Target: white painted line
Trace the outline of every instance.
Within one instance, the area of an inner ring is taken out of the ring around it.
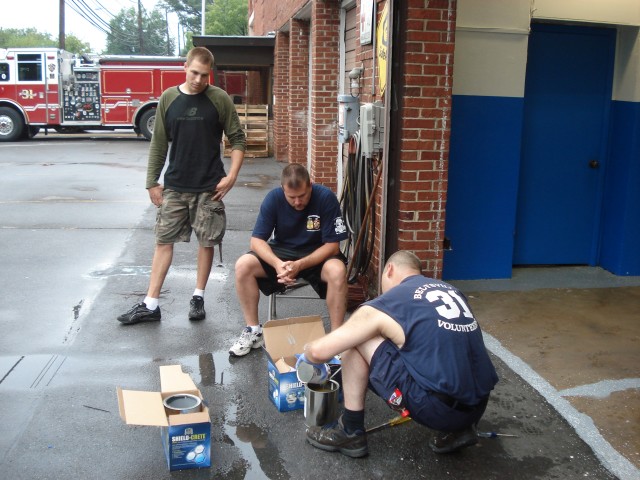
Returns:
[[[559,394],[564,397],[571,396],[578,396],[598,398],[606,398],[612,393],[622,391],[629,389],[640,389],[640,378],[627,378],[629,379],[605,380],[591,384],[584,385],[559,391]]]

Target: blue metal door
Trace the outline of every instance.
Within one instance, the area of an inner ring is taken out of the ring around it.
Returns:
[[[615,30],[603,28],[589,28],[533,24],[529,44],[525,92],[522,149],[513,261],[514,265],[549,264],[595,264],[597,257],[603,180],[607,150],[608,118],[611,99],[611,83],[615,42]]]

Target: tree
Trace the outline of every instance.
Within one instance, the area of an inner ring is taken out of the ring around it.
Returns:
[[[107,46],[105,53],[110,54],[133,55],[167,55],[175,50],[175,45],[173,40],[167,37],[167,28],[165,16],[157,6],[149,15],[144,8],[141,13],[141,31],[138,22],[138,13],[134,8],[122,9],[110,22],[110,32],[107,36]]]
[[[215,0],[214,4],[206,10],[205,19],[205,34],[210,35],[239,36],[246,36],[248,28],[248,6],[246,0]]]
[[[246,0],[206,0],[205,7],[205,35],[246,35],[248,28],[248,6]],[[192,36],[201,34],[202,0],[163,0],[160,6],[177,14],[180,23],[185,31],[185,47],[181,53],[185,54],[193,45]]]
[[[165,8],[175,13],[178,17],[179,22],[186,31],[198,35],[201,31],[201,16],[202,0],[165,0],[160,4],[160,8]],[[212,0],[206,0],[209,4]]]
[[[91,53],[93,50],[88,42],[84,42],[74,35],[72,34],[66,34],[65,37],[65,50],[73,53],[78,54]]]
[[[58,47],[59,43],[57,38],[53,38],[51,34],[44,32],[40,32],[33,28],[21,29],[4,29],[0,28],[0,45],[6,48],[13,47]],[[73,34],[65,35],[65,50],[78,54],[89,53],[91,50],[90,44],[81,40]]]

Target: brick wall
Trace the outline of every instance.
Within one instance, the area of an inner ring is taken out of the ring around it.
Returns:
[[[311,136],[311,175],[315,182],[320,183],[336,191],[337,187],[337,157],[338,153],[337,130],[338,107],[337,105],[338,89],[337,72],[339,72],[339,46],[340,2],[333,0],[315,0],[312,5],[312,61]]]
[[[277,31],[282,30],[293,16],[306,4],[308,0],[251,0],[249,4],[250,9],[249,14],[254,13],[253,35],[262,36],[271,31]]]
[[[289,139],[289,149],[288,158],[290,163],[296,163],[307,164],[308,142],[309,90],[309,23],[302,20],[290,19],[289,50],[289,84],[288,99],[289,123],[288,131]]]
[[[268,104],[268,99],[266,94],[265,75],[264,71],[247,71],[247,79],[248,89],[246,99],[246,103],[251,105],[262,104]]]
[[[414,251],[423,261],[423,267],[427,275],[440,278],[442,271],[449,149],[456,0],[408,0],[402,8],[406,8],[404,55],[402,60],[404,87],[401,93],[403,99],[401,114],[401,139],[399,147],[400,176],[398,184],[400,190],[397,208],[398,222],[398,248]]]
[[[289,158],[288,146],[289,146],[288,128],[289,120],[288,99],[289,59],[289,33],[278,32],[276,36],[274,55],[274,84],[273,88],[274,102],[273,108],[274,116],[274,155],[278,161],[288,162]]]
[[[376,197],[376,228],[374,254],[369,270],[369,285],[376,289],[378,269],[387,241],[382,231],[382,203],[390,197],[395,200],[386,206],[388,221],[397,220],[397,231],[387,231],[386,236],[394,235],[398,248],[413,250],[422,260],[425,274],[440,278],[442,271],[444,231],[448,166],[456,0],[404,0],[393,2],[403,21],[394,33],[393,43],[401,46],[401,58],[393,61],[401,66],[401,73],[390,81],[396,89],[397,122],[393,125],[397,151],[390,154],[389,165],[383,165],[394,181],[388,185],[380,185]],[[294,144],[302,150],[307,148],[307,141],[300,140],[310,133],[311,176],[314,181],[337,189],[337,99],[339,84],[340,2],[335,0],[312,0],[310,30],[307,37],[311,39],[311,107],[309,113],[310,131],[288,131],[298,125],[291,117],[301,115],[308,101],[298,77],[289,85],[291,72],[307,73],[292,66],[292,62],[304,62],[296,54],[304,51],[305,45],[294,40],[295,31],[304,35],[305,23],[291,18],[308,2],[304,0],[251,0],[255,10],[255,34],[262,35],[271,30],[277,30],[274,75],[274,138],[276,158],[280,161],[299,161],[306,164],[306,154],[299,156]],[[361,85],[361,103],[383,99],[375,84],[378,66],[374,61],[373,45],[360,46],[358,41],[356,62],[365,69]],[[379,0],[377,10],[379,15],[386,2]],[[301,88],[295,92],[289,87],[297,85]],[[295,108],[290,108],[290,102],[296,102]],[[384,258],[394,252],[387,251]]]

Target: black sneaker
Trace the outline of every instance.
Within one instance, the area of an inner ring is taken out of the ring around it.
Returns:
[[[439,432],[435,434],[429,443],[430,448],[436,453],[442,454],[455,452],[467,447],[474,445],[478,442],[477,436],[475,428],[472,426],[464,430],[456,432]]]
[[[366,431],[358,430],[351,434],[347,434],[342,423],[342,416],[337,421],[320,427],[318,426],[309,427],[307,431],[307,441],[313,446],[323,450],[333,452],[338,451],[343,454],[350,457],[355,458],[363,457],[368,455],[368,447]]]
[[[190,301],[189,320],[200,320],[204,319],[206,315],[204,307],[204,301],[203,297],[194,295]]]
[[[158,306],[154,311],[147,308],[145,303],[138,303],[125,313],[117,317],[118,321],[127,325],[135,324],[141,322],[159,321],[161,318],[160,308]]]

